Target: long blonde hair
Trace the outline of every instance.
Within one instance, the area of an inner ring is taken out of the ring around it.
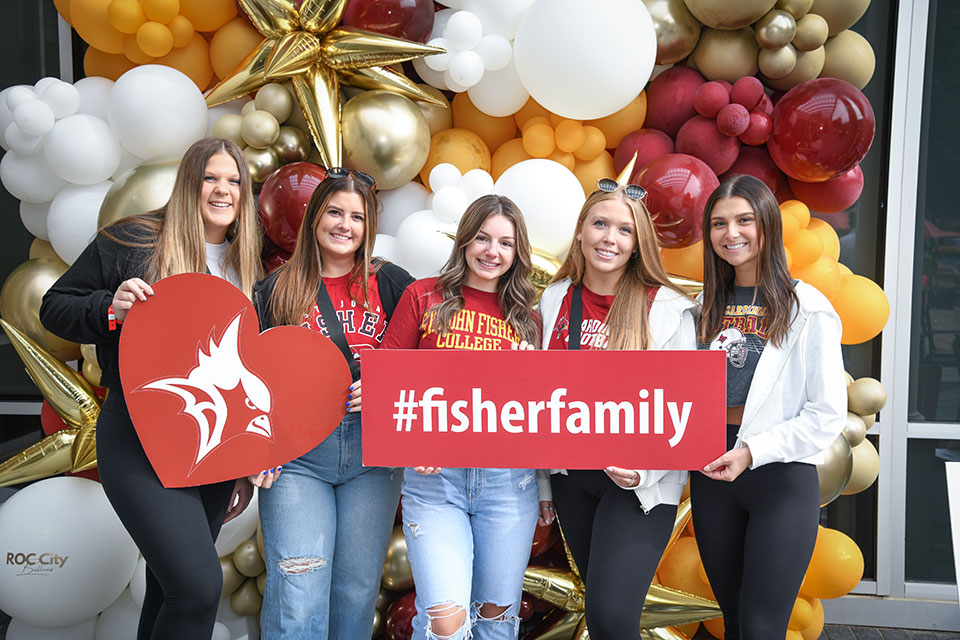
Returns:
[[[650,287],[665,287],[677,292],[685,297],[689,297],[681,288],[671,283],[660,258],[659,245],[649,212],[641,201],[626,197],[622,189],[611,192],[596,190],[588,196],[579,215],[569,253],[554,278],[553,282],[569,278],[574,286],[581,285],[586,267],[586,262],[578,236],[591,209],[600,202],[613,200],[625,203],[634,221],[636,248],[628,259],[625,270],[618,283],[614,301],[608,313],[606,322],[609,329],[607,348],[611,350],[632,350],[649,348],[651,339],[649,325],[649,308],[647,292]]]

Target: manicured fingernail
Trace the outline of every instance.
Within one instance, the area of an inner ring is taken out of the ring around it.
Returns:
[[[351,406],[350,405],[349,401],[348,403],[345,403],[346,408],[347,407]]]
[[[276,470],[273,468],[271,468],[270,471],[272,473]]]
[[[352,386],[351,384],[348,388],[348,390],[352,391],[354,388],[353,384]]]
[[[352,399],[352,394],[348,394],[348,400],[351,399]]]
[[[267,475],[268,472],[265,469],[263,472],[263,475]]]
[[[278,471],[282,470],[282,465],[276,468],[277,470]]]

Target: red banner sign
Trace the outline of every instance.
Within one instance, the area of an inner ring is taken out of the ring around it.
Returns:
[[[597,469],[612,466],[634,469],[699,469],[725,452],[726,392],[726,354],[714,351],[514,351],[376,350],[363,353],[363,463],[372,466],[417,466]]]

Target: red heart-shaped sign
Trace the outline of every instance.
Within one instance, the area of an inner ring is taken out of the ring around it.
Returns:
[[[202,274],[183,274],[165,278],[152,286],[156,295],[134,305],[126,317],[120,340],[119,365],[127,406],[143,446],[164,487],[194,486],[243,477],[288,462],[311,450],[336,428],[345,413],[347,389],[351,382],[349,367],[333,342],[316,332],[297,326],[276,327],[261,333],[253,305],[237,288],[220,278]]]

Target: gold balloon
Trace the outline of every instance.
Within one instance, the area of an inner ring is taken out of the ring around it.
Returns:
[[[766,78],[764,83],[774,89],[785,91],[818,76],[823,66],[825,58],[823,46],[813,50],[797,54],[797,61],[793,71],[783,78],[778,79]]]
[[[856,380],[847,387],[848,405],[848,410],[858,415],[863,416],[877,413],[886,404],[887,394],[882,384],[874,378],[865,377]]]
[[[89,424],[80,428],[71,448],[71,471],[76,472],[89,470],[97,467],[96,430],[96,424]]]
[[[265,592],[266,581],[267,575],[266,571],[257,576],[256,581],[257,588],[262,597]]]
[[[374,609],[374,617],[372,633],[372,638],[377,638],[382,630],[383,624],[383,615],[379,609]]]
[[[664,627],[666,628],[645,629],[641,629],[640,634],[640,638],[644,640],[688,640],[686,635],[685,635],[673,627]]]
[[[109,189],[100,208],[97,225],[98,230],[127,217],[153,211],[164,206],[169,201],[180,162],[164,162],[166,163],[147,164],[131,169],[120,176]]]
[[[308,135],[304,130],[294,126],[285,125],[280,127],[278,136],[272,147],[276,154],[280,164],[287,164],[306,160],[310,153],[311,147],[310,139]]]
[[[824,461],[817,465],[820,489],[820,501],[822,507],[828,504],[840,496],[850,479],[853,465],[852,448],[842,433],[835,440],[824,452]]]
[[[244,115],[230,113],[220,116],[215,122],[212,129],[212,136],[230,140],[242,148],[246,144],[241,134],[241,131]],[[243,106],[245,110],[248,105],[253,105],[252,101]]]
[[[853,468],[849,482],[843,491],[843,495],[852,495],[863,491],[870,487],[877,479],[879,472],[879,454],[870,440],[864,440],[852,450],[853,461]]]
[[[814,0],[777,0],[775,7],[782,10],[786,11],[792,15],[797,20],[810,11]]]
[[[281,85],[276,83],[269,83],[259,89],[254,100],[256,109],[266,111],[272,114],[279,123],[285,122],[290,116],[294,107],[292,95]]]
[[[85,360],[91,360],[95,362],[98,362],[96,350],[96,345],[92,344],[81,344],[80,349],[81,357]]]
[[[862,418],[854,413],[848,412],[847,421],[842,434],[845,436],[851,447],[857,447],[866,437],[867,428]]]
[[[256,541],[252,540],[246,540],[238,545],[233,554],[233,562],[239,572],[245,576],[252,578],[257,576],[265,571],[265,563],[257,547]]]
[[[341,115],[341,126],[345,165],[364,171],[374,177],[380,190],[392,189],[407,183],[416,176],[424,165],[430,151],[430,131],[425,117],[418,107],[407,98],[384,91],[368,91],[349,100],[343,107]]]
[[[248,164],[251,178],[256,183],[261,183],[266,180],[269,175],[276,171],[279,167],[279,162],[277,154],[273,148],[259,149],[252,147],[245,147],[243,152]]]
[[[819,77],[832,77],[844,80],[862,90],[872,77],[875,70],[876,61],[874,52],[869,42],[862,35],[850,30],[846,30],[827,40],[825,47],[825,62]]]
[[[682,0],[643,0],[655,26],[657,46],[656,63],[662,65],[672,65],[684,59],[693,51],[700,37],[701,25],[688,9]]]
[[[231,594],[236,591],[247,578],[238,571],[233,561],[232,555],[228,555],[220,558],[220,563],[222,574],[222,591],[221,596],[226,596]]]
[[[242,117],[241,126],[241,135],[247,146],[259,149],[266,149],[276,142],[280,128],[278,121],[272,114],[266,111],[255,110]]]
[[[809,13],[796,22],[796,34],[792,41],[793,47],[799,51],[811,51],[820,47],[825,43],[829,34],[829,26],[824,18],[814,13]]]
[[[385,613],[395,597],[395,594],[385,588],[381,588],[375,602],[375,608],[380,611]]]
[[[239,616],[258,616],[262,605],[263,597],[258,590],[255,578],[249,578],[242,583],[240,587],[233,592],[230,597],[230,605],[232,610]]]
[[[532,248],[531,253],[531,260],[533,269],[530,278],[531,283],[539,290],[541,291],[547,287],[558,270],[562,263],[551,255],[537,248]]]
[[[70,450],[79,429],[67,428],[56,432],[0,463],[0,486],[8,486],[28,482],[61,474],[71,469],[71,459]]]
[[[852,26],[862,17],[870,4],[870,0],[814,0],[810,12],[820,15],[825,18],[829,26],[829,35],[835,35]]]
[[[790,43],[796,34],[797,24],[793,16],[786,11],[774,9],[764,15],[754,26],[756,39],[761,46],[770,49],[778,49]]]
[[[554,609],[547,614],[534,630],[524,636],[524,640],[586,640],[590,637],[585,634],[585,618],[582,612],[571,612],[558,609]]]
[[[774,6],[776,0],[705,0],[685,0],[686,7],[700,23],[712,29],[727,30],[736,30],[754,23]]]
[[[770,49],[762,48],[759,53],[758,58],[758,66],[761,73],[767,78],[772,80],[784,78],[790,74],[796,66],[797,60],[797,53],[790,43],[778,49]]]
[[[584,587],[579,578],[569,571],[547,567],[539,567],[530,565],[525,571],[523,582],[523,590],[540,599],[568,611],[582,612],[584,608]]]
[[[733,31],[725,31],[713,29],[703,29],[699,42],[692,54],[697,68],[708,80],[725,80],[732,83],[741,77],[754,75],[757,71],[757,57],[759,50],[753,29],[747,26]]]
[[[452,128],[453,122],[452,111],[448,100],[440,90],[427,84],[417,84],[421,89],[435,98],[441,104],[436,104],[424,102],[418,102],[417,104],[426,119],[429,129],[431,137],[440,131]]]
[[[84,360],[82,367],[82,375],[90,384],[97,387],[101,386],[100,382],[102,375],[102,371],[98,364],[95,360]]]
[[[56,336],[45,329],[39,319],[39,310],[43,296],[54,283],[69,267],[59,259],[51,258],[35,258],[22,263],[12,271],[0,289],[0,316],[35,342],[43,349],[63,360],[75,359],[79,353],[79,345]]]
[[[382,585],[388,589],[395,591],[405,591],[413,586],[412,570],[408,559],[406,543],[403,533],[402,526],[396,526],[392,532],[382,573]]]
[[[642,629],[650,629],[684,624],[717,618],[722,615],[718,604],[714,601],[677,590],[654,584],[650,586],[644,605],[640,625]]]
[[[876,420],[877,414],[873,413],[875,414],[861,415],[859,416],[864,422],[865,425],[868,430],[874,425]]]
[[[36,237],[32,242],[30,246],[28,255],[29,259],[39,258],[43,257],[60,259],[49,242]]]

